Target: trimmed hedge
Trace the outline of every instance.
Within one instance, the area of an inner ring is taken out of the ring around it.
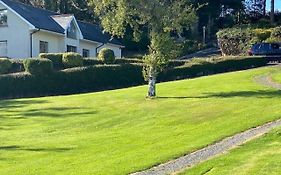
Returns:
[[[39,56],[39,58],[46,59],[48,59],[52,61],[53,63],[54,68],[62,68],[63,66],[62,62],[63,54],[65,53],[41,53]]]
[[[72,52],[67,52],[69,53],[64,53],[62,58],[62,62],[65,68],[81,67],[83,66],[83,58],[80,54]]]
[[[47,59],[27,59],[23,61],[23,66],[24,64],[25,71],[31,74],[38,75],[48,75],[48,74],[53,72],[53,64],[51,60]]]
[[[12,66],[12,63],[9,59],[5,58],[0,58],[0,74],[3,74],[8,73]]]
[[[26,73],[0,75],[0,98],[39,97],[37,96],[56,95],[62,95],[86,92],[90,92],[104,90],[120,88],[144,84],[145,83],[142,74],[142,63],[133,63],[135,64],[111,65],[102,65],[76,68],[72,68],[44,75],[33,75]],[[200,76],[237,70],[241,70],[256,67],[265,66],[267,62],[266,58],[260,57],[229,57],[225,58],[194,59],[184,65],[168,69],[164,72],[160,73],[158,77],[158,82],[167,81],[187,78],[191,78]]]
[[[83,65],[86,66],[100,65],[104,64],[104,63],[96,58],[83,58]]]
[[[0,98],[11,98],[30,97],[34,97],[50,95],[63,95],[77,93],[88,92],[112,89],[121,88],[138,85],[145,83],[142,76],[142,67],[139,65],[134,65],[126,64],[124,65],[112,65],[94,66],[79,68],[73,68],[60,71],[49,74],[45,76],[41,75],[31,75],[27,73],[9,74],[0,76]]]
[[[98,56],[99,60],[100,60],[107,64],[113,64],[115,61],[115,55],[113,50],[106,48],[102,48],[104,49],[101,49]]]
[[[24,72],[25,71],[23,63],[23,60],[19,59],[12,59],[11,58],[12,66],[9,72],[10,73]]]
[[[192,60],[185,65],[183,66],[176,67],[172,69],[168,69],[168,70],[161,73],[158,78],[159,81],[167,81],[181,79],[198,77],[199,76],[208,75],[227,72],[233,71],[242,70],[258,67],[265,66],[267,65],[267,59],[263,57],[229,57],[223,58],[223,57],[220,59],[212,59],[211,57],[211,60],[205,59],[196,59]]]

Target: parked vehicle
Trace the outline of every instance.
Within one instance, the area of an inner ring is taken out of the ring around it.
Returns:
[[[281,57],[281,43],[257,43],[259,44],[254,44],[248,52],[249,55],[264,55],[268,56],[273,55],[280,55]]]

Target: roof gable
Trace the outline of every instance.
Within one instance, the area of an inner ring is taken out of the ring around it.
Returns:
[[[120,41],[111,37],[108,33],[103,33],[101,28],[97,25],[92,24],[76,20],[74,15],[64,14],[60,14],[40,8],[35,7],[18,2],[11,0],[0,0],[7,6],[10,8],[29,24],[36,28],[53,32],[57,33],[64,34],[71,21],[73,20],[78,28],[80,35],[80,39],[85,39],[91,41],[103,43],[108,43],[116,45],[123,46]]]
[[[3,2],[12,9],[18,14],[26,20],[36,28],[42,29],[54,32],[63,34],[64,33],[64,29],[57,23],[50,17],[54,15],[58,15],[57,13],[46,10],[21,3],[10,0],[0,0]]]

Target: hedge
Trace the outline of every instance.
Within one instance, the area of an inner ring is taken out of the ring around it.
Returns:
[[[88,92],[112,89],[120,88],[138,85],[145,83],[142,76],[142,67],[139,65],[134,65],[126,64],[124,65],[112,65],[94,66],[78,68],[74,68],[68,69],[43,76],[44,75],[33,75],[26,73],[21,73],[2,75],[0,77],[0,98],[11,98],[30,97],[34,97],[52,95],[63,95],[77,93]]]
[[[102,49],[101,49],[98,55],[98,59],[105,63],[106,64],[113,64],[115,61],[115,56],[114,51],[108,48],[104,48]]]
[[[0,98],[39,97],[37,96],[56,95],[63,95],[76,93],[89,92],[127,87],[144,84],[144,80],[142,76],[142,63],[133,63],[135,64],[111,65],[101,65],[67,69],[43,76],[44,75],[32,75],[25,73],[10,74],[4,75],[0,75]],[[198,59],[193,59],[184,65],[173,68],[168,68],[166,71],[159,74],[158,79],[160,82],[180,79],[197,77],[200,76],[237,70],[241,70],[256,67],[265,66],[267,63],[266,58],[260,57],[228,57],[224,58],[214,59],[214,58],[202,60]]]
[[[215,60],[197,59],[191,60],[191,61],[183,66],[176,67],[172,69],[169,69],[161,73],[158,78],[159,81],[167,81],[181,79],[198,77],[199,76],[208,75],[227,72],[233,71],[242,70],[258,67],[265,66],[267,65],[267,59],[263,57],[225,57],[227,58],[221,57],[223,58]]]
[[[9,59],[5,58],[0,58],[0,74],[3,74],[8,73],[12,66],[12,63]]]
[[[54,68],[58,69],[63,67],[62,61],[63,55],[65,53],[41,53],[39,56],[39,58],[45,59],[43,58],[51,60],[53,63]]]
[[[65,68],[80,67],[84,66],[83,65],[83,58],[80,54],[71,52],[67,52],[69,53],[64,53],[62,58],[62,62]]]
[[[25,59],[23,62],[24,67],[26,72],[31,73],[29,74],[39,75],[43,75],[45,76],[53,72],[53,64],[51,60],[47,59]]]

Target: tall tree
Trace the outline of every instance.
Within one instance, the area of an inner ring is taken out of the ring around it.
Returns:
[[[149,48],[149,54],[145,56],[145,61],[146,65],[144,72],[148,74],[147,78],[149,83],[148,97],[156,97],[156,79],[158,74],[167,64],[169,60],[176,57],[175,50],[176,50],[174,41],[170,34],[172,32],[181,33],[185,27],[187,27],[196,21],[195,10],[187,0],[109,0],[105,1],[95,0],[90,0],[90,4],[93,8],[96,14],[100,17],[101,23],[105,31],[110,33],[115,36],[124,37],[126,26],[130,25],[134,32],[134,36],[138,39],[140,32],[140,28],[145,25],[149,30],[150,43]]]
[[[275,1],[273,0],[271,0],[271,9],[270,16],[271,24],[274,24],[275,20]]]

